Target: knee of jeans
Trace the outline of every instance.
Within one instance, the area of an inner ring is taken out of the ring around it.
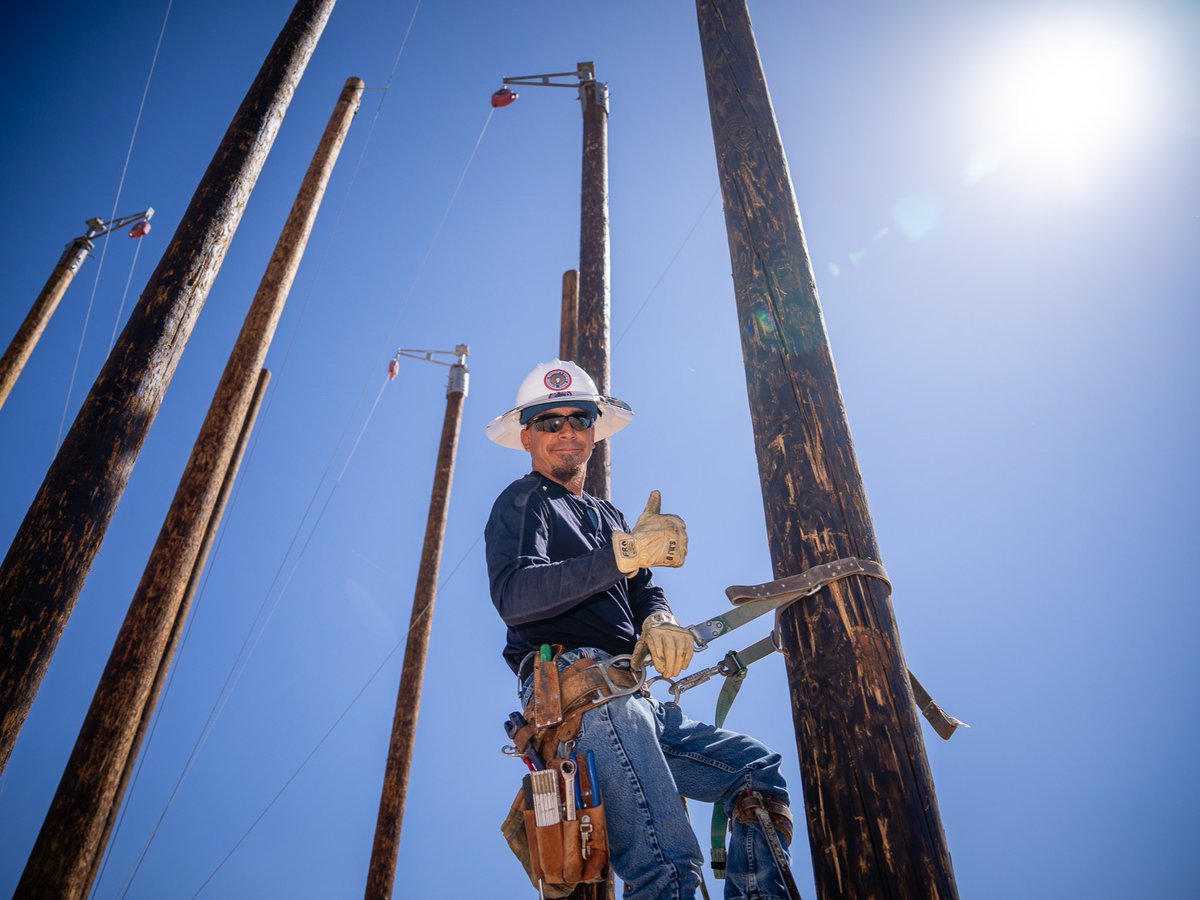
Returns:
[[[777,753],[771,752],[759,762],[753,765],[747,770],[744,782],[743,789],[755,790],[767,795],[778,797],[783,803],[790,803],[790,799],[785,778],[782,773],[782,757]]]

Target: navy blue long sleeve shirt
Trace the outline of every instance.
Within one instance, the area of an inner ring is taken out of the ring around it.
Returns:
[[[653,583],[649,569],[642,568],[630,579],[617,568],[612,547],[612,531],[631,531],[622,514],[611,503],[585,494],[578,496],[540,473],[534,471],[509,485],[495,501],[484,535],[492,601],[507,626],[507,643],[502,655],[515,673],[523,657],[543,643],[560,643],[566,648],[594,646],[616,655],[632,652],[641,622],[653,611],[670,611],[662,590]]]

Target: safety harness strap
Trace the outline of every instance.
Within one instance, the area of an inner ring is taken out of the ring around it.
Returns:
[[[855,575],[877,578],[892,586],[885,570],[877,561],[845,558],[811,568],[800,574],[756,585],[736,585],[726,588],[726,594],[736,608],[689,629],[699,646],[706,646],[708,642],[770,611],[777,611],[775,626],[768,636],[741,650],[728,652],[717,669],[726,677],[717,701],[714,725],[721,727],[745,679],[749,665],[781,649],[778,628],[778,614],[787,606],[822,589],[835,581]],[[910,670],[906,670],[917,707],[941,738],[948,740],[958,726],[970,726],[945,712],[932,698]],[[711,865],[716,878],[725,878],[728,819],[721,804],[714,804],[711,826]]]
[[[833,582],[854,575],[861,575],[878,578],[891,585],[883,566],[876,561],[853,558],[846,558],[813,567],[800,574],[756,585],[732,585],[725,592],[735,608],[702,623],[689,628],[698,645],[704,647],[712,640],[768,612],[788,605],[804,597],[812,595]]]

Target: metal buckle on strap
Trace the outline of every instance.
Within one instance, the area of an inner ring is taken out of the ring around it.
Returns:
[[[641,691],[646,682],[646,674],[644,668],[638,671],[632,667],[632,654],[623,654],[600,660],[593,660],[595,667],[599,670],[611,697],[630,695]],[[612,680],[608,671],[615,665],[624,664],[627,669],[636,679],[634,684],[629,687],[619,687]]]

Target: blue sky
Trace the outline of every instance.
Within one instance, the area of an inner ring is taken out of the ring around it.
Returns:
[[[497,830],[523,769],[498,753],[515,686],[500,657],[504,631],[488,599],[480,536],[491,502],[528,461],[485,440],[482,424],[511,406],[517,383],[533,364],[556,355],[560,274],[577,263],[580,116],[571,91],[532,89],[491,116],[487,99],[504,75],[567,71],[590,59],[610,88],[613,386],[638,417],[613,443],[614,501],[635,513],[653,487],[689,525],[688,564],[659,576],[681,620],[700,621],[724,604],[724,586],[771,578],[695,19],[691,4],[424,3],[384,95],[414,4],[342,0],[308,68],[0,784],[0,893],[16,884],[234,338],[344,78],[359,74],[368,86],[274,343],[270,399],[96,897],[343,897],[362,893],[401,657],[429,497],[447,370],[407,360],[367,420],[394,348],[470,346],[471,388],[465,410],[398,868],[396,897],[530,896]],[[1194,764],[1197,615],[1188,567],[1196,540],[1197,373],[1198,7],[1187,2],[799,4],[755,1],[751,7],[908,662],[944,707],[974,725],[947,744],[924,732],[959,888],[965,898],[1189,898],[1197,881]],[[52,458],[65,408],[68,424],[101,365],[115,325],[134,303],[291,4],[176,1],[172,6],[116,212],[157,209],[131,274],[135,244],[121,235],[84,265],[0,415],[0,541],[7,547]],[[12,12],[0,43],[5,133],[0,191],[10,224],[0,254],[8,285],[0,333],[8,341],[66,243],[90,216],[109,217],[167,3],[66,4]],[[790,781],[799,784],[782,659],[758,663],[728,720],[785,753]],[[716,688],[687,695],[688,714],[710,716]],[[168,804],[214,703],[221,712]],[[794,867],[806,897],[814,893],[804,839]]]

